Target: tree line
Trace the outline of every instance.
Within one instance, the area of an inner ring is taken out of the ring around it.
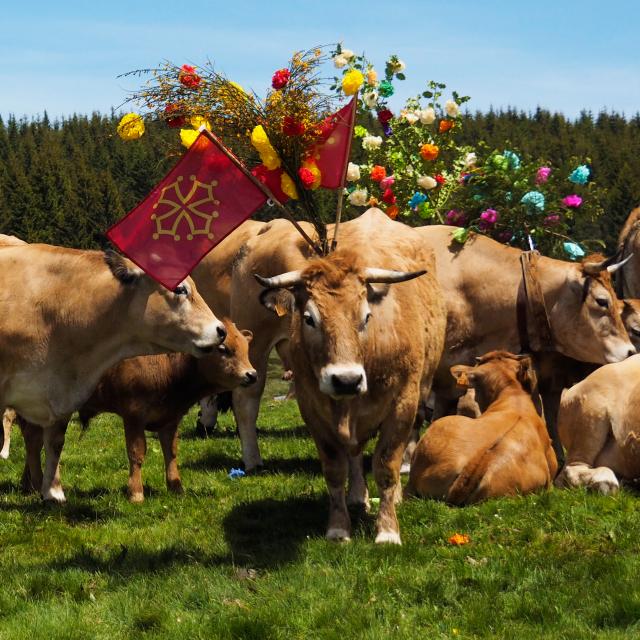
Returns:
[[[143,138],[133,142],[124,142],[115,134],[119,116],[114,113],[108,115],[75,116],[52,122],[47,115],[34,119],[0,119],[0,232],[17,236],[28,241],[94,249],[109,246],[103,232],[143,199],[182,154],[176,131],[160,124],[149,124]],[[594,179],[606,190],[604,205],[605,215],[600,219],[598,231],[610,250],[614,248],[618,232],[630,210],[640,203],[640,113],[629,119],[617,113],[582,113],[576,120],[540,109],[532,113],[509,109],[464,115],[460,143],[476,146],[482,140],[490,148],[515,149],[527,155],[560,164],[574,156],[590,159]],[[263,219],[277,214],[277,210],[266,208],[257,215]],[[323,206],[332,207],[332,199],[322,198]]]

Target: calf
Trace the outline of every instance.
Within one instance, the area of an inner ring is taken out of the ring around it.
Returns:
[[[247,386],[255,382],[257,375],[248,359],[248,346],[252,336],[251,331],[240,331],[228,320],[224,320],[227,338],[212,354],[200,359],[181,353],[129,358],[111,367],[102,377],[92,395],[79,410],[79,418],[85,428],[92,417],[103,412],[114,412],[123,418],[130,469],[129,474],[128,491],[131,502],[142,502],[144,498],[141,469],[146,453],[145,430],[157,432],[164,455],[167,488],[172,492],[181,493],[182,487],[177,464],[178,427],[181,420],[192,405],[204,396],[230,390],[240,385]],[[22,484],[38,486],[40,471],[40,451],[42,443],[42,430],[28,426],[23,431],[27,448],[27,466]]]
[[[528,493],[551,485],[557,471],[557,461],[544,423],[537,413],[532,397],[536,390],[535,376],[530,357],[518,356],[502,351],[494,351],[483,356],[475,367],[462,365],[452,366],[451,372],[460,388],[474,388],[477,402],[483,412],[476,420],[463,416],[448,416],[435,421],[427,430],[417,446],[413,458],[406,494],[441,499],[456,505],[465,505],[500,496]]]

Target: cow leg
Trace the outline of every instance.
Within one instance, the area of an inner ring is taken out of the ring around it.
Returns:
[[[346,542],[350,540],[351,530],[351,522],[346,503],[346,493],[345,489],[349,465],[347,453],[342,446],[334,446],[317,438],[316,443],[329,495],[329,518],[326,535],[326,539]]]
[[[356,456],[349,455],[348,460],[349,465],[348,480],[348,484],[347,505],[359,507],[368,512],[370,508],[369,495],[367,484],[364,476],[363,459],[363,454],[361,453]]]
[[[552,441],[553,447],[560,468],[565,460],[564,450],[561,443],[558,430],[558,415],[561,397],[561,391],[548,390],[541,393],[544,417],[548,433]]]
[[[21,481],[21,488],[24,493],[37,493],[43,485],[43,476],[41,462],[41,453],[43,448],[44,438],[43,429],[39,426],[20,419],[18,423],[20,427],[25,443],[25,464]]]
[[[556,479],[555,486],[562,487],[585,487],[605,495],[615,494],[619,488],[619,483],[614,473],[610,468],[602,466],[594,468],[584,463],[572,463],[565,466]]]
[[[157,432],[162,447],[164,458],[167,490],[177,494],[182,494],[183,490],[177,463],[178,435],[178,423],[173,423],[165,426]]]
[[[61,484],[59,462],[64,444],[66,431],[69,419],[68,417],[65,419],[57,422],[50,427],[43,429],[43,435],[45,454],[45,465],[41,493],[44,500],[59,503],[63,503],[67,501]]]
[[[125,422],[125,434],[129,466],[128,493],[130,501],[134,503],[140,503],[144,501],[144,493],[141,473],[141,469],[146,453],[147,446],[144,427],[137,424],[133,424],[129,422]]]
[[[4,438],[2,447],[0,451],[0,459],[8,459],[10,448],[11,430],[16,418],[16,412],[12,409],[8,408],[3,411],[3,434]]]
[[[217,397],[216,395],[212,395],[200,400],[200,410],[196,426],[196,434],[198,437],[205,438],[214,430],[217,424],[218,408]]]

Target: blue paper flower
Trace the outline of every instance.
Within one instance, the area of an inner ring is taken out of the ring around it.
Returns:
[[[541,192],[535,191],[530,191],[523,195],[520,202],[532,210],[536,210],[540,212],[544,211],[545,204],[545,200],[544,196]]]
[[[573,183],[583,185],[587,183],[589,179],[590,175],[590,168],[586,165],[581,165],[574,169],[567,179]]]
[[[513,170],[517,170],[520,167],[521,161],[520,157],[514,152],[507,150],[502,153],[503,157],[507,159],[509,167]]]
[[[576,260],[585,256],[585,252],[582,247],[575,243],[571,242],[564,242],[563,247],[566,253],[567,253],[571,260]]]
[[[411,209],[415,209],[422,203],[427,201],[428,197],[424,194],[420,192],[415,192],[411,199],[409,200],[408,204]]]
[[[228,475],[229,479],[235,479],[243,477],[246,475],[244,471],[242,469],[238,468],[232,468]]]

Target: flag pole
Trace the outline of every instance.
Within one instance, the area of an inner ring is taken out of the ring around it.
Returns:
[[[281,203],[277,199],[268,187],[252,174],[236,156],[232,152],[227,149],[217,136],[203,126],[198,130],[205,135],[252,183],[273,203],[294,226],[304,239],[318,255],[323,255],[319,247],[304,230],[301,226],[295,219],[287,208]]]
[[[353,96],[354,105],[351,112],[351,120],[349,128],[349,138],[343,172],[338,194],[338,198],[336,214],[336,221],[334,227],[334,232],[331,244],[330,251],[334,251],[337,247],[339,227],[340,226],[343,204],[345,186],[351,147],[351,143],[353,136],[353,132],[355,121],[355,115],[357,110],[358,92]]]

